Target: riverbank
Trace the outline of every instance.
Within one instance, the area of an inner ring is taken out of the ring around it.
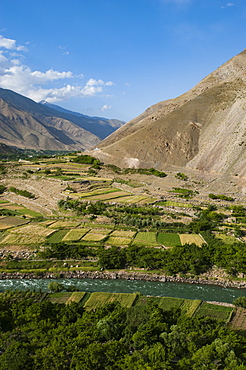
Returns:
[[[180,283],[193,284],[212,285],[219,286],[226,288],[231,288],[246,289],[246,280],[237,281],[228,279],[222,279],[198,277],[169,276],[165,275],[155,274],[150,274],[138,272],[118,271],[110,272],[112,271],[88,271],[74,270],[72,271],[60,271],[55,273],[47,272],[38,273],[32,272],[4,272],[0,273],[0,280],[13,279],[56,279],[60,278],[73,279],[98,279],[113,280],[117,279],[126,280],[146,281],[161,282],[163,283],[168,282]]]

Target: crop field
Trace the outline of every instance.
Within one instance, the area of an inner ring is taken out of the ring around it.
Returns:
[[[128,195],[123,198],[119,199],[118,202],[127,203],[127,204],[130,203],[148,203],[150,198],[152,202],[153,201],[155,200],[146,196],[140,195]]]
[[[25,220],[25,219],[12,216],[5,216],[7,217],[0,218],[0,229],[5,229],[7,228],[19,226],[29,223],[29,220]]]
[[[184,301],[185,300],[181,298],[163,297],[162,298],[158,298],[158,303],[159,307],[165,310],[169,310],[173,308],[179,308],[182,304]]]
[[[70,298],[73,293],[71,292],[60,292],[56,293],[51,293],[48,295],[48,299],[53,303],[66,303],[69,298]]]
[[[115,237],[117,236],[118,237],[132,238],[136,233],[135,231],[121,230],[116,230],[114,231],[109,235]]]
[[[152,244],[156,245],[157,244],[156,237],[156,232],[138,232],[134,240],[134,244],[137,243],[143,244],[145,243]]]
[[[62,241],[63,237],[67,234],[68,230],[64,229],[65,230],[60,230],[55,232],[48,237],[47,240],[50,243],[58,243]]]
[[[80,197],[84,198],[91,197],[97,195],[109,194],[120,191],[119,189],[107,187],[102,187],[104,188],[101,188],[85,192],[81,192],[75,193]]]
[[[102,234],[91,232],[87,233],[81,240],[86,241],[101,241],[108,236],[106,235],[108,234]]]
[[[114,192],[107,193],[91,196],[90,196],[85,199],[92,200],[99,200],[104,201],[116,199],[122,197],[129,195],[130,194],[124,191],[116,191]]]
[[[196,244],[196,245],[201,247],[202,245],[202,244],[206,243],[204,239],[198,234],[179,234],[180,240],[182,245],[187,244],[192,244],[192,243]]]
[[[30,225],[25,226],[13,229],[10,232],[12,233],[25,235],[32,236],[43,237],[47,237],[53,233],[55,231],[39,225],[30,224]]]
[[[237,307],[236,310],[235,314],[233,316],[229,326],[230,326],[231,329],[238,330],[246,331],[246,309],[239,307]]]
[[[158,233],[157,240],[160,244],[168,247],[179,246],[181,245],[181,243],[179,235],[175,233]]]
[[[90,310],[98,308],[106,304],[111,303],[117,301],[124,307],[128,307],[127,308],[131,307],[134,303],[137,297],[136,293],[131,294],[129,293],[115,293],[97,292],[93,292],[88,299],[85,304],[84,307],[86,310]]]
[[[0,244],[13,245],[18,244],[24,245],[33,244],[37,244],[44,243],[45,241],[45,237],[43,237],[35,235],[26,235],[12,234],[8,234],[4,239],[0,241]]]
[[[165,201],[159,202],[156,204],[168,207],[177,207],[186,208],[190,208],[194,207],[191,205],[193,204],[180,202],[171,201],[167,200],[169,201]]]
[[[229,307],[220,305],[212,304],[205,302],[204,301],[198,309],[195,315],[198,316],[206,316],[214,318],[221,321],[228,322],[231,316],[233,309],[233,307]]]
[[[201,304],[203,302],[200,300],[195,300],[185,299],[180,308],[186,315],[190,317],[194,316],[197,310]]]
[[[65,304],[67,305],[72,303],[73,302],[78,303],[83,299],[86,294],[86,292],[82,292],[78,291],[79,292],[73,292],[72,295],[71,294]]]
[[[73,228],[78,227],[81,223],[82,222],[74,221],[58,221],[54,223],[49,226],[49,228],[55,229],[70,228],[70,227]]]
[[[82,228],[80,229],[73,229],[69,230],[63,238],[62,241],[76,241],[81,239],[90,229]]]
[[[232,244],[238,241],[234,236],[233,236],[222,234],[217,233],[215,234],[216,238],[220,239],[226,244]]]
[[[107,244],[114,246],[125,246],[130,244],[132,240],[131,238],[122,237],[118,237],[110,236],[107,241]]]

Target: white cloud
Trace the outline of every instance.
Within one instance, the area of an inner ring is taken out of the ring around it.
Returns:
[[[52,103],[68,99],[72,97],[91,97],[103,92],[104,86],[111,86],[115,84],[111,81],[105,82],[101,79],[90,78],[83,86],[77,82],[84,77],[84,74],[75,75],[70,71],[62,71],[62,72],[51,69],[44,72],[37,70],[33,71],[29,66],[23,64],[23,55],[17,52],[28,50],[22,46],[18,46],[15,40],[5,38],[0,35],[0,87],[12,90],[28,97],[36,101],[45,100]],[[64,85],[64,80],[67,83]],[[73,85],[72,81],[75,81]]]
[[[105,83],[105,86],[111,86],[116,85],[111,81],[109,81]]]
[[[27,50],[25,46],[17,46],[16,41],[16,40],[6,38],[1,35],[0,36],[0,47],[10,50],[24,51],[28,51]]]
[[[110,105],[106,105],[106,104],[99,110],[104,111],[111,109],[113,107]]]
[[[221,8],[225,8],[234,6],[236,4],[229,2],[225,5],[223,6],[221,6]]]

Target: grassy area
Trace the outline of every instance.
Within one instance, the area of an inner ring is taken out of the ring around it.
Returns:
[[[138,295],[135,293],[132,294],[128,293],[115,293],[97,292],[93,292],[88,299],[85,304],[84,307],[86,310],[90,310],[98,308],[106,304],[111,303],[117,301],[123,306],[126,307],[131,307],[134,303]]]
[[[181,244],[180,238],[178,234],[174,233],[158,233],[157,238],[158,243],[159,243],[165,246],[171,247],[176,246],[180,246]]]

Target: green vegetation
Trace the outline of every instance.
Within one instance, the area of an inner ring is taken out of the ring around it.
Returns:
[[[170,247],[174,246],[178,246],[181,245],[180,238],[178,234],[170,233],[158,233],[157,239],[158,243],[162,244],[162,245]]]
[[[183,313],[177,305],[169,308],[158,304],[158,298],[145,297],[132,294],[92,293],[86,301],[87,294],[80,292],[70,293],[64,292],[52,294],[46,300],[46,294],[29,292],[14,292],[10,291],[0,295],[1,320],[0,339],[0,369],[5,370],[15,369],[20,370],[29,370],[72,369],[77,370],[114,369],[159,369],[178,370],[203,369],[242,370],[246,367],[246,339],[228,328],[223,321],[219,321],[214,318],[197,315],[191,317]]]
[[[224,195],[216,195],[212,193],[210,193],[209,196],[210,199],[214,199],[216,200],[218,199],[228,201],[234,201],[234,199],[235,198]]]
[[[222,321],[227,322],[230,318],[234,308],[221,305],[212,304],[205,302],[203,302],[201,306],[199,308],[196,313],[197,316],[205,316],[215,318]]]
[[[31,198],[31,199],[35,197],[34,194],[33,194],[26,190],[21,190],[16,188],[12,186],[8,188],[8,191],[13,192],[18,195],[25,196],[23,197]]]
[[[175,175],[176,178],[181,180],[186,181],[188,180],[188,176],[183,173],[179,172]]]

